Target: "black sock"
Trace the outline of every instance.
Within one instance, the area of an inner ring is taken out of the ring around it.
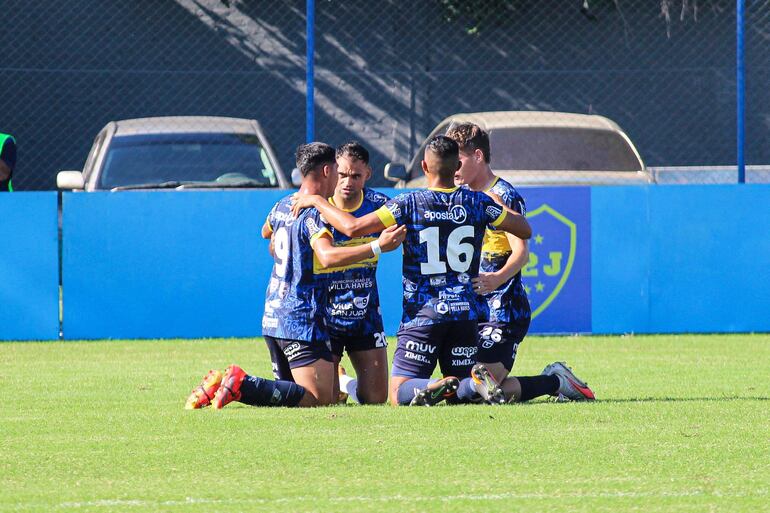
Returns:
[[[517,377],[521,388],[521,395],[517,402],[524,402],[537,397],[545,395],[555,395],[558,390],[560,385],[557,375],[537,375],[539,376],[521,377]]]
[[[239,401],[243,403],[255,406],[296,406],[305,394],[305,390],[302,386],[290,381],[274,381],[265,379],[260,377],[247,375],[244,379],[240,387],[241,397]]]

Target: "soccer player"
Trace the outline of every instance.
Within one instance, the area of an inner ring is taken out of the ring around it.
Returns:
[[[339,387],[356,402],[363,404],[378,404],[386,402],[388,393],[387,344],[382,321],[376,278],[378,256],[345,266],[329,268],[321,271],[328,273],[328,296],[326,309],[332,353],[336,367],[346,350],[356,372],[356,380],[344,374],[339,375]],[[349,142],[337,148],[338,182],[330,203],[356,217],[360,217],[377,210],[390,198],[364,186],[372,174],[368,150],[358,142]],[[376,233],[368,236],[352,238],[331,227],[335,246],[354,246],[371,243],[380,234]]]
[[[320,267],[342,266],[379,256],[380,252],[393,250],[404,240],[405,227],[383,230],[379,238],[368,244],[349,247],[334,246],[330,231],[324,225],[317,210],[308,209],[295,218],[290,211],[290,196],[279,201],[271,210],[261,232],[264,237],[272,237],[274,262],[267,291],[263,324],[263,335],[269,347],[276,381],[248,375],[237,365],[229,366],[223,376],[219,371],[211,371],[189,397],[185,407],[193,410],[211,404],[218,410],[233,400],[257,406],[322,406],[333,403],[335,374],[325,319],[325,310],[327,289],[326,276],[317,272]],[[337,167],[334,148],[322,143],[300,145],[296,154],[297,166],[303,176],[300,194],[320,194],[326,198],[333,194],[337,180]]]
[[[546,367],[541,376],[514,377],[509,375],[514,364],[518,347],[528,332],[531,316],[529,301],[521,280],[521,269],[527,264],[529,252],[526,241],[508,233],[504,233],[492,226],[487,228],[481,255],[480,274],[473,280],[476,293],[483,295],[488,305],[488,317],[479,322],[479,343],[476,357],[478,364],[472,371],[472,380],[463,380],[458,391],[460,397],[474,397],[471,388],[475,388],[482,398],[489,402],[521,402],[545,395],[561,395],[572,400],[594,400],[594,395],[588,385],[575,376],[563,362],[557,362]],[[505,205],[523,215],[527,213],[524,200],[510,183],[494,174],[490,166],[490,150],[488,133],[473,123],[452,124],[445,134],[459,144],[461,165],[455,177],[455,184],[477,191],[490,191],[502,200]]]
[[[531,235],[531,230],[524,216],[500,206],[486,194],[454,186],[454,175],[460,166],[458,144],[448,137],[436,136],[429,141],[421,164],[429,185],[428,189],[399,195],[375,212],[356,218],[336,208],[320,196],[298,196],[294,206],[295,212],[306,207],[315,206],[333,227],[352,237],[379,231],[400,223],[407,227],[403,264],[403,315],[391,374],[390,395],[392,404],[431,405],[454,395],[459,383],[457,376],[468,376],[475,360],[480,303],[472,287],[472,280],[478,273],[480,251],[486,226],[490,224],[525,239]],[[429,379],[438,362],[445,378],[439,380]]]

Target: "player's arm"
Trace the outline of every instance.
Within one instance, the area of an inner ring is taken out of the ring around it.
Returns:
[[[337,267],[351,264],[377,256],[381,252],[388,252],[397,248],[405,238],[406,232],[406,226],[393,226],[382,231],[377,241],[372,243],[355,246],[335,246],[329,232],[325,230],[311,241],[311,246],[321,265],[326,268],[331,267]]]
[[[495,228],[502,230],[519,238],[525,240],[529,239],[532,233],[531,228],[525,216],[520,213],[513,210],[506,205],[498,195],[490,191],[486,191],[486,194],[492,198],[504,210],[503,214],[496,221],[492,223]]]
[[[526,241],[507,233],[506,236],[512,251],[504,265],[498,271],[490,273],[480,273],[478,277],[473,279],[475,291],[479,294],[486,294],[495,290],[516,276],[527,263],[529,258],[528,243]]]
[[[332,205],[324,198],[318,195],[305,195],[295,194],[293,200],[292,211],[296,216],[304,208],[315,207],[327,221],[332,226],[349,237],[357,237],[379,232],[383,230],[387,227],[380,218],[376,212],[373,212],[358,218]]]
[[[273,231],[271,226],[270,225],[269,221],[266,221],[263,225],[261,230],[261,234],[262,238],[266,239],[270,239],[272,237]]]

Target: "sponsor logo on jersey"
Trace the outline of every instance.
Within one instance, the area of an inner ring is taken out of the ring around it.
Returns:
[[[277,210],[273,212],[272,217],[274,222],[283,222],[284,225],[288,227],[292,225],[295,219],[292,212],[282,212]]]
[[[369,303],[370,298],[370,294],[369,294],[365,297],[354,297],[353,299],[353,303],[357,309],[366,309]]]
[[[501,207],[491,205],[486,207],[486,212],[488,216],[494,219],[496,219],[501,215],[503,211]]]
[[[466,284],[470,282],[470,276],[466,273],[462,272],[464,273],[460,273],[457,277],[458,281],[463,284]]]
[[[373,280],[370,278],[365,278],[363,279],[341,280],[335,280],[330,283],[329,287],[329,291],[346,290],[355,290],[360,289],[369,288],[373,287]]]
[[[451,353],[454,356],[469,358],[477,353],[477,348],[473,346],[469,346],[467,347],[456,347],[452,348]]]
[[[446,276],[437,276],[435,277],[431,277],[430,280],[430,285],[434,287],[446,286]]]
[[[313,218],[309,217],[305,219],[305,223],[309,233],[311,236],[317,233],[320,229],[317,224]]]
[[[438,313],[442,315],[447,314],[449,311],[449,306],[446,302],[440,301],[442,302],[438,302],[435,306],[435,311]]]
[[[397,218],[401,216],[401,212],[400,208],[397,203],[390,203],[387,207],[390,211],[394,218]]]
[[[451,221],[457,224],[463,224],[467,219],[467,212],[464,206],[460,205],[454,205],[449,210],[444,212],[438,211],[424,211],[423,215],[426,220],[431,221],[444,221],[446,220]]]

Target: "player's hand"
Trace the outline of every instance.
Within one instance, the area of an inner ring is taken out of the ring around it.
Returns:
[[[316,195],[312,195],[304,194],[297,192],[292,195],[291,206],[292,213],[296,218],[303,209],[310,208],[315,206],[315,202],[320,196]]]
[[[393,226],[389,227],[382,231],[378,239],[381,251],[386,252],[394,250],[404,241],[406,234],[406,225],[397,226]]]
[[[477,278],[472,278],[473,288],[476,293],[480,295],[485,295],[495,290],[505,283],[505,279],[496,273],[480,273]]]

